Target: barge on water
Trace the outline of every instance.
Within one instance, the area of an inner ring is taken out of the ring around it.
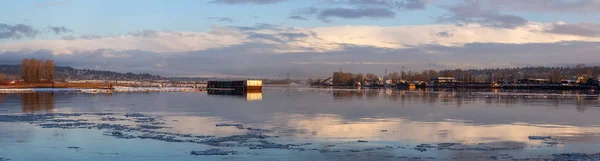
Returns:
[[[251,91],[249,92],[258,91],[262,91],[262,80],[219,80],[217,81],[208,81],[207,84],[207,90],[223,90],[228,91],[226,90],[235,91],[241,91],[246,92]]]

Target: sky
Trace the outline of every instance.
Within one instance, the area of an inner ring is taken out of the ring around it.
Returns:
[[[520,67],[529,66],[560,66],[576,64],[597,64],[600,59],[600,0],[172,0],[104,0],[100,1],[82,0],[22,0],[18,1],[0,1],[0,60],[0,64],[19,64],[23,58],[54,59],[58,65],[80,68],[126,72],[144,72],[166,76],[207,77],[241,77],[286,78],[288,73],[295,79],[329,77],[333,71],[358,72],[370,72],[382,75],[386,68],[390,72],[405,70],[420,71],[425,70]]]

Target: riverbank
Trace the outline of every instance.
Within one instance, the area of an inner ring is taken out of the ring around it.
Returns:
[[[69,83],[58,82],[54,83],[21,83],[6,85],[0,85],[0,89],[19,89],[38,88],[70,88],[91,89],[108,89],[112,88],[112,84],[106,83]]]
[[[311,85],[311,87],[320,88],[330,88],[328,87],[337,88],[365,88],[372,89],[387,88],[410,89],[523,89],[546,90],[595,90],[600,88],[599,86],[583,85],[573,85],[551,84],[503,84],[481,83],[456,83],[454,84],[410,84],[390,86],[386,85],[374,86],[355,86],[333,85]]]
[[[67,93],[130,93],[134,92],[138,93],[153,92],[196,92],[205,91],[202,89],[183,87],[136,87],[118,86],[114,86],[111,88],[78,88],[74,87],[70,88],[3,88],[5,89],[0,88],[0,93],[27,93],[44,92]]]

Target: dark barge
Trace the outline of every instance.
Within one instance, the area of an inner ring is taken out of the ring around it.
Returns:
[[[207,89],[210,90],[215,90],[234,91],[241,91],[245,92],[250,91],[262,91],[262,80],[221,80],[217,81],[208,81],[207,84]]]

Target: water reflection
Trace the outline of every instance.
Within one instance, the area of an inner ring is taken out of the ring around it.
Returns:
[[[560,144],[553,146],[554,150],[567,151],[574,149],[578,152],[595,152],[596,148],[589,145],[600,145],[600,123],[597,118],[600,113],[599,102],[598,95],[589,95],[575,91],[557,91],[545,93],[534,91],[478,90],[422,90],[404,91],[388,89],[359,89],[268,88],[262,93],[226,92],[208,91],[206,95],[202,93],[116,93],[112,96],[106,95],[51,93],[16,94],[0,95],[0,108],[19,110],[21,104],[23,112],[36,112],[41,111],[87,113],[116,113],[110,117],[129,119],[124,117],[124,113],[141,113],[153,116],[160,116],[160,126],[170,127],[162,130],[186,134],[225,136],[246,134],[253,131],[243,128],[214,126],[223,123],[240,124],[247,128],[268,130],[285,142],[312,143],[317,146],[334,144],[341,148],[365,149],[369,146],[380,147],[427,143],[454,142],[476,145],[483,142],[488,146],[543,146],[542,142],[528,139],[529,135],[551,136],[560,138]],[[102,118],[110,116],[88,116],[85,120],[114,124],[118,122],[101,122]],[[373,155],[389,156],[385,150],[374,150]],[[73,140],[65,136],[65,140],[56,140],[56,144],[61,145]],[[250,100],[263,100],[257,102],[233,101],[227,98]],[[12,126],[0,127],[0,131],[11,131]],[[127,141],[137,141],[136,146],[151,141],[131,140]],[[40,131],[29,131],[36,134],[32,139],[38,139]],[[368,143],[355,144],[356,140],[368,140]],[[405,152],[414,153],[414,149],[408,148]],[[0,147],[7,144],[0,139]],[[80,131],[69,131],[81,136]],[[294,151],[297,155],[308,154]],[[523,150],[527,154],[533,151]],[[91,141],[95,139],[81,139]],[[317,155],[322,153],[309,153]],[[172,144],[178,146],[184,144]]]
[[[54,93],[46,92],[42,92],[40,93],[24,93],[20,94],[21,98],[22,112],[25,113],[34,113],[40,111],[44,111],[48,112],[52,111],[55,107],[55,97],[54,99],[55,94]]]
[[[542,105],[549,106],[558,107],[566,104],[575,106],[577,110],[583,112],[589,107],[596,107],[600,102],[599,94],[588,91],[568,91],[512,90],[493,89],[481,90],[455,90],[451,89],[419,90],[413,90],[409,91],[386,89],[336,89],[330,91],[335,101],[367,100],[380,99],[385,99],[393,101],[410,102],[418,102],[434,104],[439,103],[446,105],[454,105],[458,107],[471,104],[477,104],[482,101],[487,105],[499,105],[514,106],[518,104]]]
[[[2,103],[5,96],[6,95],[8,94],[5,93],[0,93],[0,103]]]
[[[248,101],[259,101],[263,99],[262,95],[262,91],[250,91],[232,90],[207,90],[208,95],[226,95],[233,96],[238,98],[242,98]]]
[[[24,113],[47,112],[52,112],[55,108],[55,93],[47,92],[40,92],[38,93],[22,93],[14,94],[4,93],[0,93],[0,104],[5,103],[9,105],[18,105],[12,107],[18,107],[19,103],[20,103],[21,110],[20,111]],[[8,108],[3,110],[9,110]]]

